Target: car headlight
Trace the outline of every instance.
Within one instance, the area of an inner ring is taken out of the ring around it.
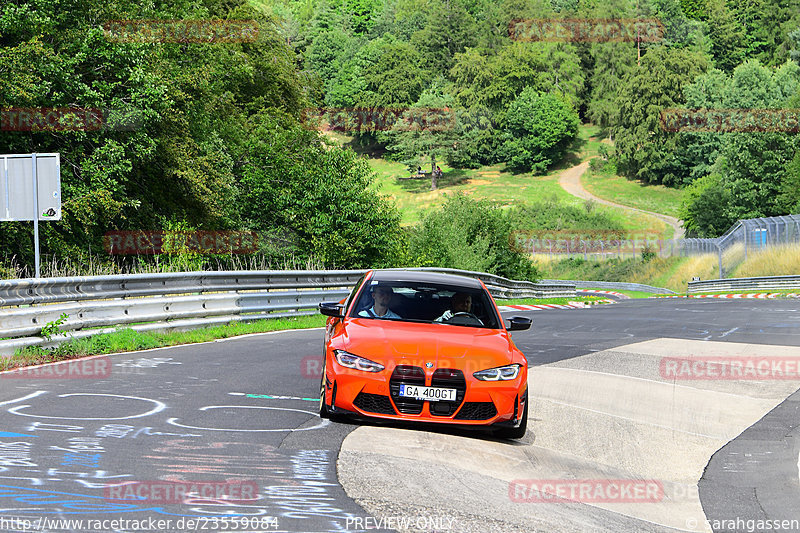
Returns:
[[[483,381],[502,381],[513,380],[518,376],[521,365],[517,364],[510,365],[484,370],[473,373],[473,376],[477,379]]]
[[[362,357],[357,356],[343,350],[334,350],[334,354],[337,362],[341,365],[348,368],[369,372],[381,372],[385,367],[375,362]]]

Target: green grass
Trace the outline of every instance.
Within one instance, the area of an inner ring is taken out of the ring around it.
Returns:
[[[446,195],[460,192],[477,199],[485,199],[503,208],[525,204],[530,205],[555,200],[563,204],[585,207],[586,202],[567,193],[557,182],[561,172],[596,154],[601,142],[599,127],[584,124],[580,129],[578,137],[564,160],[542,177],[529,173],[515,174],[506,171],[503,164],[482,167],[478,169],[454,169],[444,164],[440,164],[444,174],[438,182],[438,190],[430,191],[430,178],[416,179],[406,179],[411,175],[404,164],[383,159],[380,152],[373,147],[356,146],[352,137],[335,132],[325,132],[333,144],[350,147],[365,156],[377,176],[375,187],[378,192],[392,199],[400,212],[402,225],[412,225],[420,221],[424,211],[443,205]],[[594,205],[593,209],[606,214],[611,221],[631,232],[644,231],[656,231],[666,239],[672,236],[672,228],[658,219],[645,215],[606,206]]]
[[[9,370],[14,368],[78,358],[93,355],[135,351],[170,346],[203,342],[249,334],[283,330],[311,328],[324,326],[326,317],[317,314],[293,318],[280,318],[244,323],[235,323],[207,328],[203,328],[182,332],[138,332],[129,328],[85,338],[69,340],[54,348],[47,349],[35,346],[17,350],[13,356],[0,359],[0,370]]]
[[[643,298],[647,298],[657,295],[653,293],[641,291],[625,290],[617,289],[595,289],[598,290],[608,290],[622,294],[630,297],[636,299]]]
[[[578,158],[581,161],[599,155],[598,149],[601,144],[607,144],[601,136],[605,133],[600,127],[588,124],[584,124],[579,128],[578,137],[573,145],[571,155]]]
[[[638,180],[629,180],[621,176],[595,172],[589,170],[580,178],[584,188],[599,197],[616,203],[652,212],[678,217],[682,198],[683,190],[671,188],[660,185],[648,185]]]
[[[574,297],[539,298],[524,298],[503,300],[497,299],[496,301],[498,306],[509,305],[532,305],[555,304],[567,304],[573,302],[589,302],[603,300],[607,299],[603,297],[587,296],[578,296]]]

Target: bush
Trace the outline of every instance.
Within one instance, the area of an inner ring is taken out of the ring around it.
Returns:
[[[584,203],[583,207],[563,203],[554,196],[545,201],[513,208],[508,214],[516,230],[563,230],[570,231],[583,230],[582,233],[591,235],[594,230],[597,235],[590,238],[602,238],[602,236],[608,236],[613,232],[622,235],[625,231],[624,227],[608,217],[605,212],[595,209],[596,205],[589,203]]]
[[[733,200],[732,193],[719,174],[711,174],[698,179],[685,189],[680,216],[683,221],[687,237],[716,237],[722,235],[737,219],[728,212]]]
[[[549,166],[561,159],[577,134],[580,121],[579,116],[571,104],[555,94],[540,94],[531,88],[526,88],[509,107],[507,115],[507,127],[502,152],[504,159],[510,168],[517,171],[531,171],[543,174]]]
[[[441,208],[429,211],[423,218],[422,224],[413,231],[410,244],[412,261],[417,266],[431,266],[487,272],[513,279],[536,281],[538,272],[530,259],[510,246],[512,226],[509,218],[500,210],[483,201],[477,201],[461,194],[450,196]]]
[[[367,162],[349,149],[325,148],[317,133],[303,128],[286,115],[274,112],[256,115],[251,120],[247,145],[247,158],[243,164],[240,196],[241,218],[254,229],[268,231],[282,228],[288,231],[301,259],[316,258],[329,268],[361,268],[395,265],[402,246],[403,235],[399,223],[400,217],[395,207],[371,188],[374,175]]]
[[[646,263],[649,262],[657,256],[657,255],[653,248],[648,244],[643,247],[641,251],[641,255],[642,261]]]

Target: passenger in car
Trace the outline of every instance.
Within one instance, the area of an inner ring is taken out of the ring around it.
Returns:
[[[401,316],[389,309],[389,304],[394,294],[392,287],[378,285],[372,287],[371,292],[374,302],[372,307],[359,312],[358,316],[363,317],[380,318],[401,319]]]

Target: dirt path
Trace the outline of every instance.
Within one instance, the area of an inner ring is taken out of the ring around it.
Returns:
[[[580,179],[589,166],[589,160],[578,165],[563,171],[559,178],[559,183],[563,189],[572,195],[584,199],[590,199],[602,204],[618,208],[641,213],[658,218],[673,227],[674,231],[673,239],[680,239],[685,235],[679,219],[666,215],[627,206],[609,201],[593,195],[582,186]]]

